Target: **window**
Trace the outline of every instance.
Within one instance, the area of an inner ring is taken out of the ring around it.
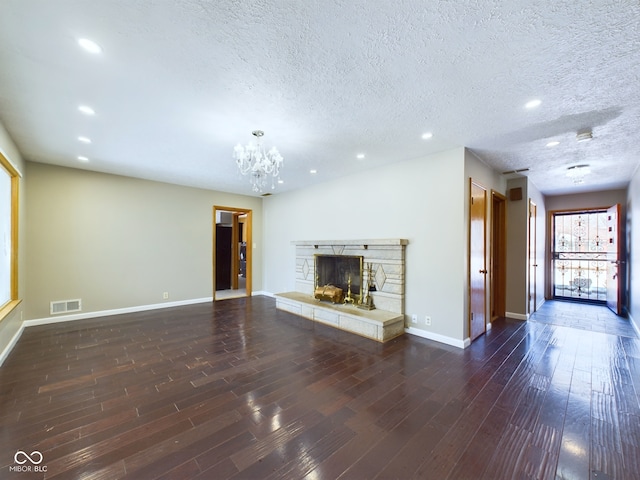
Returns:
[[[0,321],[20,303],[18,296],[17,261],[18,257],[17,253],[18,245],[18,186],[19,174],[5,156],[0,153]]]

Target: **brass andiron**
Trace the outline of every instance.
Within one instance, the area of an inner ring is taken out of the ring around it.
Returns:
[[[373,298],[368,293],[374,289],[372,278],[372,265],[373,264],[369,263],[367,269],[367,287],[365,293],[361,295],[361,301],[357,306],[362,309],[371,310],[376,309],[373,302]]]
[[[348,280],[348,289],[346,297],[344,298],[344,302],[345,304],[349,303],[353,304],[355,303],[355,299],[352,297],[351,290],[351,275],[349,275]]]

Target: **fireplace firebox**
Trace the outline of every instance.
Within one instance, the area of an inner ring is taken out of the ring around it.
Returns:
[[[346,294],[350,290],[352,296],[360,296],[362,282],[363,260],[362,256],[315,254],[314,259],[316,276],[315,283],[316,287],[322,287],[327,285],[331,285],[340,288]]]

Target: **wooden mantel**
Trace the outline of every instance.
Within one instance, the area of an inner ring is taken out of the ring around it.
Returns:
[[[393,239],[369,239],[347,240],[313,240],[293,241],[292,244],[298,246],[361,246],[405,246],[408,244],[408,240],[404,239]]]

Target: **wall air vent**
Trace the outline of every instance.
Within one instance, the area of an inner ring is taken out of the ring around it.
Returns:
[[[227,225],[231,226],[233,222],[233,214],[232,212],[224,211],[216,211],[216,224]]]
[[[81,311],[81,299],[76,299],[74,300],[54,301],[50,302],[50,313],[51,315]]]

